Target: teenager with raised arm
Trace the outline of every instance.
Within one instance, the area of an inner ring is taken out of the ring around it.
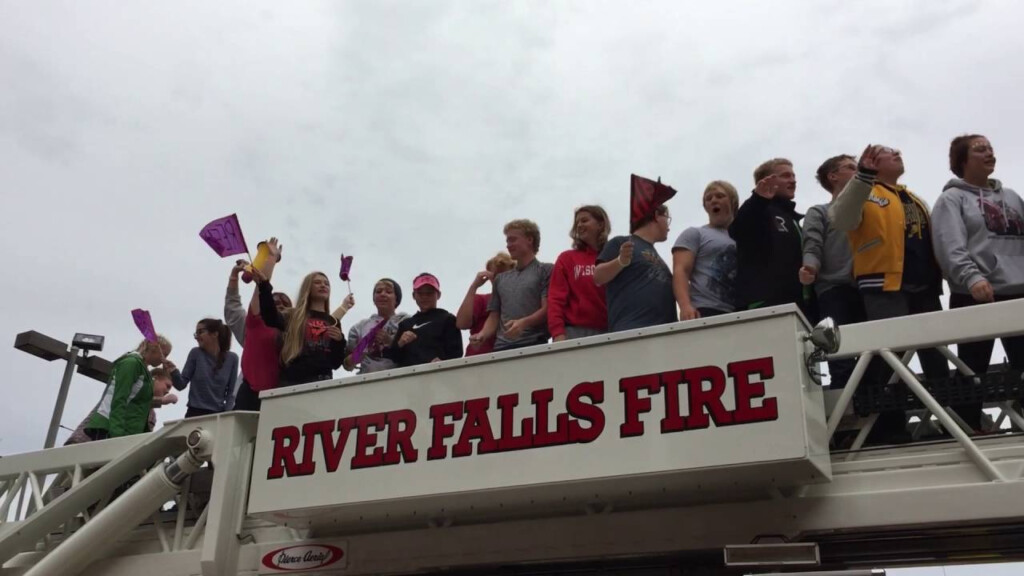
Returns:
[[[655,248],[655,244],[667,241],[671,218],[666,205],[651,205],[649,212],[637,218],[631,218],[630,236],[617,236],[607,242],[597,258],[593,281],[599,286],[605,286],[608,314],[608,331],[613,332],[641,328],[675,322],[677,318],[671,271]]]
[[[754,172],[755,187],[749,198],[740,205],[729,228],[729,233],[736,243],[738,265],[736,281],[738,306],[741,311],[790,303],[797,304],[812,322],[815,316],[812,303],[805,301],[803,287],[798,279],[802,261],[802,240],[800,224],[803,215],[796,211],[795,196],[797,182],[792,163],[785,158],[774,158],[759,165]]]
[[[516,264],[506,252],[500,252],[486,262],[485,270],[476,274],[456,314],[456,325],[461,330],[468,330],[471,336],[482,331],[488,317],[487,307],[492,294],[477,294],[478,290],[495,276],[514,268]],[[494,348],[494,336],[486,341],[476,344],[471,340],[466,346],[465,357],[492,352]]]
[[[887,146],[869,145],[861,155],[857,172],[830,205],[829,216],[833,227],[847,232],[853,257],[853,273],[864,304],[867,321],[939,311],[942,278],[933,251],[928,205],[898,181],[905,171],[901,151]],[[875,443],[909,441],[905,413],[899,409],[881,414],[868,440]],[[918,353],[925,376],[932,379],[949,377],[947,360],[935,349],[921,349]],[[872,386],[884,386],[892,372],[883,362],[874,362],[865,382]]]
[[[280,351],[279,331],[265,324],[260,314],[260,302],[258,288],[251,298],[244,319],[242,334],[243,351],[241,357],[241,370],[243,378],[236,395],[234,409],[256,411],[260,409],[259,392],[277,387],[279,380],[279,362],[278,358]],[[274,236],[267,241],[271,256],[255,274],[267,279],[271,278],[275,267],[281,257],[283,247]],[[281,292],[274,292],[271,297],[275,309],[283,313],[292,307],[292,302],[289,296]],[[240,274],[244,261],[239,261],[233,269],[228,288],[230,296],[232,279],[235,283],[237,293],[237,279],[236,268]],[[237,314],[227,312],[228,305],[226,301],[225,317],[230,323]],[[240,332],[233,330],[237,338]]]
[[[321,272],[313,272],[304,276],[295,307],[282,314],[274,305],[272,287],[269,281],[257,272],[253,274],[257,278],[260,301],[260,314],[266,325],[281,331],[280,374],[280,386],[288,386],[333,378],[333,371],[341,366],[345,356],[346,346],[340,322],[330,314],[330,282],[327,276]]]

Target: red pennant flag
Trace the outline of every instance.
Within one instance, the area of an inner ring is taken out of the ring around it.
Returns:
[[[231,215],[211,221],[200,231],[199,235],[220,257],[224,257],[237,254],[246,254],[248,250],[236,213]]]
[[[653,217],[656,209],[674,196],[677,192],[673,188],[655,181],[632,174],[631,178],[630,227],[631,232],[637,228],[643,222]]]

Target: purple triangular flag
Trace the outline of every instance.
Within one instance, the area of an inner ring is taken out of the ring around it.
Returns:
[[[141,309],[134,309],[131,312],[135,324],[146,340],[153,342],[157,342],[157,337],[150,313],[149,311]]]
[[[246,254],[248,250],[236,213],[214,220],[204,226],[199,235],[220,257],[224,257],[237,254]]]

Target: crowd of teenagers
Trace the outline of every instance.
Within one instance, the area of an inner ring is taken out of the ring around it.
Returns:
[[[231,410],[260,410],[260,391],[333,378],[335,369],[367,373],[540,344],[790,303],[798,305],[810,319],[831,316],[839,325],[940,310],[943,277],[951,290],[950,307],[959,308],[1024,296],[1024,205],[1020,196],[991,177],[995,168],[994,148],[981,134],[953,138],[949,151],[950,178],[933,209],[899,181],[905,169],[899,149],[870,144],[859,157],[839,155],[826,159],[816,171],[817,181],[833,198],[802,215],[795,210],[796,177],[790,160],[770,159],[753,170],[754,191],[741,203],[735,186],[719,179],[708,184],[701,198],[708,223],[681,231],[673,245],[671,266],[659,256],[655,245],[668,240],[671,218],[667,204],[676,191],[657,182],[633,180],[629,234],[611,237],[611,221],[599,205],[577,207],[570,230],[572,245],[551,264],[540,261],[541,233],[532,221],[518,218],[505,224],[506,252],[499,252],[473,279],[455,315],[437,306],[442,284],[432,273],[415,275],[410,284],[417,311],[411,315],[397,310],[404,299],[400,281],[382,277],[372,289],[375,314],[352,323],[346,337],[341,323],[355,302],[351,294],[332,310],[330,278],[319,271],[304,276],[295,301],[272,287],[273,270],[283,253],[276,237],[266,241],[271,255],[264,267],[252,271],[257,289],[244,307],[237,282],[247,263],[239,260],[229,276],[223,319],[201,319],[194,334],[196,342],[181,370],[166,358],[172,347],[163,337],[119,358],[101,401],[77,432],[78,439],[96,439],[144,432],[152,426],[152,408],[177,400],[169,390],[189,388],[187,418]],[[882,413],[872,433],[875,441],[895,442],[907,439],[905,413]],[[977,374],[988,370],[993,341],[959,344],[958,355]],[[926,378],[949,378],[950,366],[934,349],[918,351]],[[1024,337],[1002,339],[1011,367],[1024,370]],[[831,386],[844,386],[854,368],[852,359],[830,362]],[[982,429],[981,405],[953,407],[976,430]],[[870,367],[864,386],[881,386],[891,374],[882,363]],[[232,338],[244,347],[241,357],[230,351]],[[470,333],[464,348],[462,330]],[[490,294],[479,293],[490,282]]]

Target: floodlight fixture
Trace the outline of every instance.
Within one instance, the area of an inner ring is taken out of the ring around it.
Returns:
[[[14,347],[19,350],[48,361],[60,359],[66,359],[68,355],[68,347],[65,343],[42,334],[35,331],[28,331],[17,334]]]
[[[108,382],[112,371],[112,362],[101,357],[97,356],[83,356],[76,359],[77,369],[78,373],[98,381],[104,384]]]
[[[77,348],[87,351],[102,351],[105,338],[101,335],[97,335],[80,333],[76,333],[73,338],[72,345]]]
[[[48,361],[65,359],[66,365],[43,448],[50,448],[54,445],[76,365],[79,373],[104,383],[108,382],[112,367],[111,363],[103,358],[86,356],[88,351],[102,351],[105,338],[99,335],[76,333],[71,347],[65,343],[35,331],[27,331],[16,335],[15,348]],[[79,356],[80,350],[84,355]]]

